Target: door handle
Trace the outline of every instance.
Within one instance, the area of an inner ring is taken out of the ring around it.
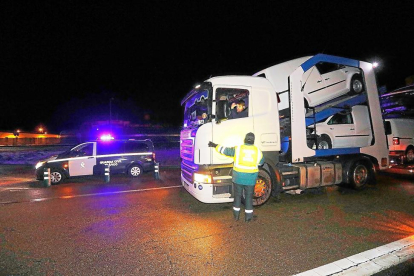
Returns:
[[[321,83],[322,81],[323,80],[318,80],[317,83]]]
[[[95,157],[88,157],[88,159],[93,159]]]
[[[349,129],[352,130],[356,130],[353,128]]]
[[[331,78],[327,78],[324,80],[329,80]]]
[[[330,128],[330,130],[334,130],[334,128]]]

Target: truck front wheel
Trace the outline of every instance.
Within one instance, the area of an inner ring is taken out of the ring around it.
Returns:
[[[266,170],[260,168],[259,173],[256,182],[253,195],[253,206],[258,206],[262,205],[267,202],[267,201],[270,197],[272,192],[272,183],[271,178],[269,174]]]
[[[350,172],[350,183],[354,189],[359,190],[363,189],[367,183],[370,175],[370,171],[366,164],[363,162],[359,161],[354,164],[353,164],[350,169],[349,174]]]

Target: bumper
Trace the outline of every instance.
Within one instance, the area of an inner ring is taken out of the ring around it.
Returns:
[[[404,162],[404,158],[405,152],[403,151],[390,151],[389,154],[389,160],[390,166],[394,165],[403,164]]]
[[[184,188],[193,196],[198,200],[204,203],[223,203],[232,202],[235,200],[231,195],[230,191],[227,193],[214,194],[218,187],[228,188],[229,186],[231,190],[231,185],[221,186],[211,184],[201,183],[196,183],[198,182],[192,183],[188,182],[181,173],[181,181]]]
[[[44,178],[44,167],[41,167],[37,169],[36,170],[35,172],[36,180],[43,180]]]

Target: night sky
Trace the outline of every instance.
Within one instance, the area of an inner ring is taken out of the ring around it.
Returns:
[[[154,121],[177,126],[181,125],[182,115],[181,100],[193,85],[212,76],[231,74],[250,75],[269,66],[298,57],[323,53],[368,61],[380,60],[377,76],[378,84],[387,86],[391,90],[405,85],[404,78],[414,74],[414,45],[412,15],[414,8],[414,1],[394,1],[390,4],[382,4],[378,1],[345,1],[342,5],[334,1],[307,1],[305,6],[301,1],[239,1],[212,5],[204,1],[160,1],[91,1],[5,1],[0,4],[1,75],[1,102],[0,131],[19,129],[33,131],[37,125],[44,124],[52,133],[76,128],[86,120],[109,117],[109,104],[112,97],[112,118],[140,122],[147,112]]]

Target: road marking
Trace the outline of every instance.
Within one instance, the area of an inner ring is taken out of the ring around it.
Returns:
[[[0,192],[9,191],[13,192],[11,191],[24,190],[28,190],[32,188],[26,188],[28,187],[24,188],[24,187],[19,188],[15,187],[17,188],[0,188]]]
[[[56,197],[40,198],[32,199],[24,201],[12,201],[0,202],[0,204],[23,203],[21,202],[40,202],[48,200],[59,199],[69,199],[81,197],[88,197],[92,196],[109,195],[127,193],[139,192],[143,192],[150,191],[167,189],[178,188],[182,187],[182,185],[179,185],[175,186],[169,186],[154,188],[139,189],[131,190],[116,191],[112,192],[96,193],[83,194],[75,195],[62,196]]]
[[[414,258],[414,235],[413,235],[406,238],[360,253],[354,255],[316,268],[294,275],[297,276],[325,276],[329,275],[334,276],[369,275],[372,275],[386,269],[404,262],[413,258]]]

